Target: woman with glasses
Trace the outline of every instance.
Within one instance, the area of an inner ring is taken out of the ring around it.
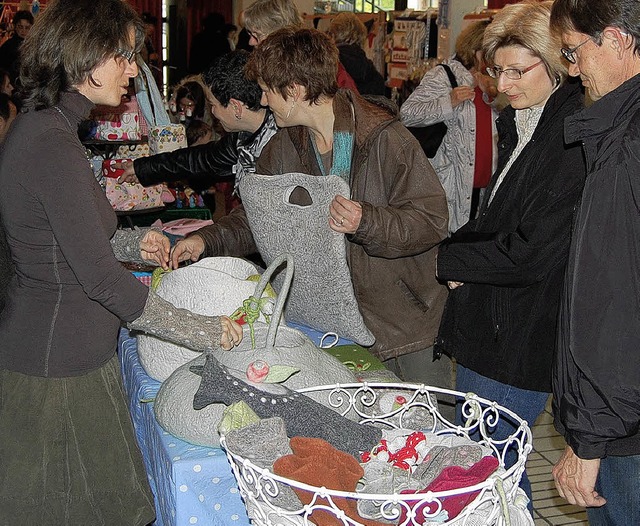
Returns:
[[[483,46],[489,73],[498,80],[497,88],[510,102],[498,118],[499,146],[498,167],[489,185],[478,216],[441,245],[437,262],[438,277],[447,282],[451,290],[437,340],[437,351],[449,354],[457,360],[457,390],[475,393],[511,409],[532,425],[545,407],[551,388],[551,370],[554,351],[559,300],[568,253],[572,213],[584,185],[585,167],[580,144],[565,144],[563,140],[564,118],[582,107],[582,96],[578,84],[566,82],[567,65],[560,52],[561,41],[549,31],[550,2],[507,5],[485,30]],[[505,437],[514,431],[509,421],[501,420],[494,431],[495,439]],[[507,459],[508,466],[515,462],[517,453],[513,450]],[[531,497],[528,481],[525,474],[521,484]]]
[[[37,21],[22,49],[21,80],[22,113],[17,117],[0,156],[0,214],[15,271],[8,286],[7,302],[0,316],[0,524],[67,526],[104,525],[143,526],[155,520],[153,500],[127,407],[116,350],[120,323],[202,351],[215,345],[231,348],[241,337],[241,328],[227,318],[204,317],[173,307],[140,282],[118,261],[152,262],[168,267],[169,240],[153,229],[117,230],[117,218],[95,176],[78,135],[78,126],[96,104],[117,106],[137,70],[134,54],[143,44],[144,26],[130,4],[119,0],[52,0]]]

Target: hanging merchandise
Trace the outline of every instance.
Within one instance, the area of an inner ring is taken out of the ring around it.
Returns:
[[[35,18],[39,13],[40,9],[40,4],[39,0],[33,0],[31,6],[31,12]]]

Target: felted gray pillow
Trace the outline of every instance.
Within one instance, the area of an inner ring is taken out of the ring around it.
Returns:
[[[369,425],[354,422],[302,394],[291,390],[283,385],[275,384],[252,384],[235,375],[218,361],[211,352],[205,352],[206,358],[204,366],[193,365],[189,370],[202,377],[200,386],[193,399],[193,407],[197,410],[202,409],[213,403],[222,403],[229,405],[243,400],[261,418],[279,417],[284,420],[289,438],[296,436],[323,439],[337,449],[350,454],[358,459],[361,452],[370,450],[381,440],[382,430]]]
[[[239,189],[254,238],[263,259],[268,265],[282,253],[288,253],[292,255],[296,265],[296,271],[285,307],[286,319],[304,324],[326,332],[332,332],[365,346],[373,345],[375,339],[365,324],[358,307],[346,258],[346,243],[345,236],[330,229],[328,222],[329,206],[334,197],[339,194],[348,197],[350,193],[348,185],[341,177],[332,175],[319,177],[298,173],[292,173],[268,176],[248,173],[241,178]],[[302,194],[310,204],[295,204]],[[281,274],[274,279],[278,291],[282,279]]]

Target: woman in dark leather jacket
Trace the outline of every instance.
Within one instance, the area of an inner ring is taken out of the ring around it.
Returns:
[[[218,58],[205,75],[205,80],[212,92],[212,111],[227,133],[223,138],[218,141],[134,160],[132,164],[126,164],[124,173],[120,178],[120,182],[140,182],[144,187],[164,182],[186,179],[191,187],[197,190],[204,189],[221,180],[232,180],[239,168],[252,169],[262,148],[277,129],[273,118],[269,110],[260,106],[260,101],[262,93],[257,83],[247,80],[243,70],[250,53],[243,50],[238,50]]]

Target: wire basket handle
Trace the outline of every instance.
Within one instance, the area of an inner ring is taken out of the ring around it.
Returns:
[[[288,295],[293,277],[294,269],[294,261],[292,255],[285,253],[279,256],[272,262],[261,276],[259,281],[255,289],[252,301],[258,302],[262,296],[266,287],[275,271],[286,261],[286,272],[281,290],[279,291],[273,313],[270,319],[266,343],[266,348],[273,348],[275,345],[275,341],[279,323],[283,312],[285,302]]]

